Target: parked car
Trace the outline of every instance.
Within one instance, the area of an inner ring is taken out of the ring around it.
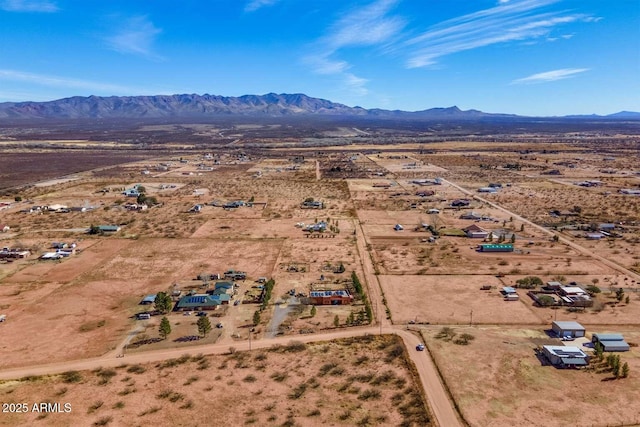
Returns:
[[[223,324],[222,323],[218,323],[216,326],[216,328],[223,328]]]
[[[425,349],[425,348],[424,344],[419,344],[416,346],[416,350],[419,351],[424,351]]]
[[[207,313],[203,311],[201,311],[197,313],[196,316],[202,317],[207,316]]]
[[[570,336],[564,336],[560,339],[563,341],[574,341],[575,339],[574,337]]]

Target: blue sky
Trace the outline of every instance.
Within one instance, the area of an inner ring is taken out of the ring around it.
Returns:
[[[43,101],[78,95],[138,95],[192,93],[232,96],[269,93],[301,93],[364,108],[415,110],[456,105],[461,108],[528,115],[607,114],[623,110],[640,111],[640,0],[183,0],[179,1],[145,0],[74,1],[70,0],[0,0],[0,101]]]

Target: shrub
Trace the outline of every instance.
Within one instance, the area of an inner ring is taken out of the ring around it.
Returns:
[[[288,395],[289,399],[299,399],[305,392],[307,388],[307,384],[305,383],[301,383],[292,390]]]
[[[140,374],[144,373],[146,370],[146,368],[141,365],[131,365],[127,370],[127,372],[131,373]]]
[[[77,371],[67,371],[62,374],[62,379],[64,383],[77,383],[79,382],[83,379],[81,374]]]
[[[112,420],[113,418],[110,416],[106,416],[99,419],[93,423],[93,426],[105,426],[109,424]]]

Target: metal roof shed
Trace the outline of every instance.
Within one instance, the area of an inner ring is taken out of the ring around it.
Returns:
[[[573,321],[553,321],[552,324],[552,329],[558,336],[585,337],[585,329],[582,325],[577,322]]]

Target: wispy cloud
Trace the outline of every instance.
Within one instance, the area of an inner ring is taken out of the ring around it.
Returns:
[[[113,50],[123,53],[143,56],[156,59],[163,59],[153,52],[153,45],[157,37],[162,31],[161,29],[156,27],[146,16],[137,16],[128,19],[123,22],[122,26],[117,29],[115,34],[106,38],[107,45]]]
[[[0,2],[0,9],[12,12],[48,12],[46,13],[57,12],[59,9],[55,2],[46,0],[4,0]]]
[[[441,57],[455,53],[500,43],[515,42],[528,42],[543,37],[548,36],[552,29],[559,26],[577,22],[597,22],[598,18],[582,14],[574,14],[563,11],[544,11],[544,7],[558,2],[559,0],[515,0],[507,2],[503,1],[497,6],[445,21],[430,28],[421,34],[407,41],[404,46],[409,49],[408,69],[432,65]]]
[[[245,8],[245,12],[253,12],[263,7],[271,6],[280,1],[281,0],[251,0],[246,4]]]
[[[25,72],[7,69],[0,69],[0,80],[29,83],[43,86],[87,90],[95,92],[108,93],[136,93],[137,89],[111,84],[78,79],[71,79],[62,77]]]
[[[561,69],[544,72],[531,75],[523,78],[517,79],[512,81],[511,84],[530,84],[548,82],[574,77],[577,74],[585,72],[589,70],[588,68],[564,68],[566,69]]]
[[[390,16],[390,13],[399,0],[378,0],[368,5],[352,10],[347,13],[330,26],[326,34],[317,41],[314,48],[315,53],[306,57],[305,61],[316,73],[336,75],[341,78],[346,88],[356,95],[365,95],[369,92],[366,88],[367,80],[347,71],[353,66],[346,61],[339,58],[340,51],[344,48],[366,46],[378,46],[387,43],[399,34],[406,24],[404,20],[396,16]]]

